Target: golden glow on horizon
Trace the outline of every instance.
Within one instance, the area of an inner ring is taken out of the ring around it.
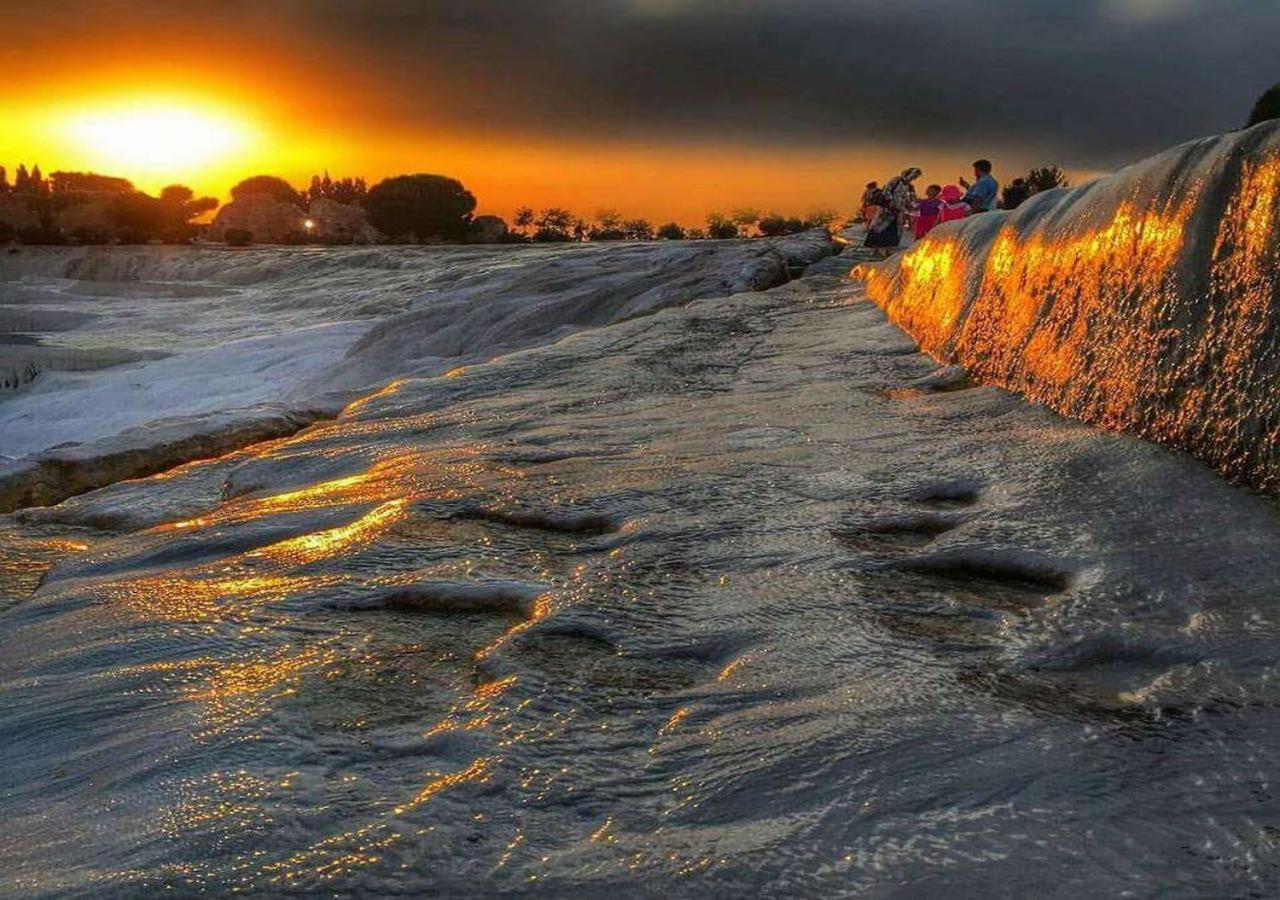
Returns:
[[[67,138],[106,172],[127,168],[144,167],[149,170],[190,172],[243,152],[255,142],[250,126],[232,112],[189,100],[160,100],[143,98],[130,100],[68,113],[62,128]]]
[[[7,125],[0,137],[0,165],[39,164],[46,174],[59,170],[88,171],[130,179],[140,190],[155,192],[167,184],[184,183],[201,192],[223,192],[247,173],[257,173],[281,146],[289,146],[264,125],[265,118],[248,106],[220,98],[216,94],[176,93],[163,94],[124,87],[113,91],[65,94],[49,101],[0,106],[0,116]]]
[[[667,137],[646,142],[490,130],[481,133],[454,131],[428,119],[395,122],[350,110],[338,117],[324,111],[322,97],[354,88],[262,74],[252,85],[236,79],[200,84],[172,73],[101,72],[88,87],[82,73],[24,97],[0,99],[0,165],[39,164],[43,171],[92,171],[126,178],[151,193],[175,182],[226,201],[231,186],[251,175],[276,174],[301,188],[318,172],[364,177],[369,182],[408,172],[437,172],[459,178],[480,199],[479,211],[509,218],[518,206],[565,207],[588,220],[605,207],[649,219],[656,225],[669,220],[701,226],[709,212],[748,208],[799,215],[824,207],[849,213],[866,179],[884,180],[908,163],[924,168],[927,179],[947,183],[964,170],[963,161],[992,148],[892,146],[856,139],[837,146],[755,145]],[[996,153],[1001,173],[1021,171],[1041,157],[1029,149],[1016,155]]]

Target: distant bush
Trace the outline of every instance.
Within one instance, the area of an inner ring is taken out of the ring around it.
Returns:
[[[1033,194],[1061,187],[1068,187],[1070,183],[1064,171],[1056,165],[1051,165],[1032,169],[1025,178],[1027,186]]]
[[[753,208],[748,207],[737,209],[732,213],[731,220],[738,228],[738,236],[745,237],[750,236],[752,228],[757,225],[761,218],[760,212]]]
[[[233,199],[238,200],[251,196],[264,195],[269,196],[279,202],[293,205],[304,208],[304,201],[302,195],[283,179],[275,176],[260,175],[248,178],[240,182],[231,189],[231,195]]]
[[[805,230],[816,228],[825,228],[832,231],[837,230],[843,225],[843,220],[841,215],[833,209],[819,208],[808,213],[804,218]]]
[[[1280,119],[1280,84],[1276,84],[1264,91],[1256,101],[1245,127],[1248,128],[1266,121]]]
[[[130,193],[135,191],[133,184],[126,179],[89,172],[72,172],[58,171],[51,174],[49,182],[53,194],[81,193],[85,192],[98,193]]]
[[[640,218],[627,220],[622,223],[622,229],[627,239],[637,241],[649,241],[653,239],[654,235],[653,227],[647,220]]]
[[[556,229],[543,227],[538,229],[533,235],[532,240],[536,243],[565,243],[571,240],[570,236],[567,232]]]
[[[561,243],[586,239],[589,235],[594,236],[594,230],[589,230],[585,222],[576,218],[572,212],[563,208],[551,207],[541,211],[535,215],[529,224],[535,228],[530,239],[536,243]],[[519,210],[517,216],[521,218]]]
[[[365,204],[370,224],[392,238],[415,237],[419,240],[462,240],[466,238],[477,202],[475,197],[456,179],[430,174],[417,174],[389,178],[370,189]]]
[[[711,213],[707,219],[707,233],[709,238],[715,240],[733,239],[739,237],[739,227],[733,220],[719,213]]]
[[[675,222],[671,222],[663,225],[658,228],[656,234],[659,239],[668,240],[684,240],[686,237],[686,232],[684,228]]]
[[[308,206],[318,199],[326,199],[345,205],[362,205],[368,194],[368,187],[363,177],[347,177],[334,181],[326,170],[323,175],[312,176],[309,189],[304,194]]]
[[[159,236],[168,223],[167,211],[161,202],[145,194],[135,192],[121,195],[112,201],[107,213],[117,238],[123,243],[144,243]]]
[[[812,226],[797,217],[786,217],[776,214],[770,214],[760,219],[757,226],[761,234],[766,237],[777,237],[804,232]]]
[[[251,231],[244,229],[233,228],[225,230],[224,239],[227,245],[231,247],[246,247],[251,245],[253,240],[253,235]]]

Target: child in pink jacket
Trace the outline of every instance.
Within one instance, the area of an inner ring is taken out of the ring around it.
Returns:
[[[939,224],[968,217],[971,213],[969,205],[964,202],[964,193],[957,185],[948,185],[942,189],[940,197],[942,202],[938,220]]]

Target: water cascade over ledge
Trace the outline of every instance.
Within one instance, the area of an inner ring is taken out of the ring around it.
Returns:
[[[936,358],[965,365],[976,380],[1014,390],[1063,414],[1186,450],[1231,477],[1273,494],[1280,490],[1280,200],[1280,122],[1187,143],[1083,186],[1040,194],[1014,212],[981,215],[937,229],[928,239],[892,261],[860,269],[869,296]]]

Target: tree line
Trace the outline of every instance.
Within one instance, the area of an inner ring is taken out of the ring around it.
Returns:
[[[363,209],[372,227],[393,240],[463,241],[478,238],[486,224],[500,223],[499,231],[486,239],[506,243],[555,243],[593,241],[627,241],[720,239],[779,236],[838,224],[842,218],[832,210],[816,210],[803,218],[761,213],[754,209],[739,209],[728,215],[714,211],[706,218],[706,227],[687,228],[673,221],[656,226],[645,218],[627,218],[614,209],[600,209],[590,221],[561,206],[536,210],[529,206],[518,207],[510,224],[493,216],[475,217],[476,199],[458,180],[439,175],[421,174],[396,176],[369,187],[362,177],[334,178],[327,172],[312,177],[308,188],[300,191],[283,179],[273,176],[254,176],[239,183],[230,191],[234,201],[258,195],[305,210],[312,209],[319,198]]]
[[[126,179],[89,172],[55,171],[46,178],[38,164],[29,169],[20,163],[11,184],[7,170],[0,165],[0,243],[17,239],[25,243],[104,243],[111,241],[138,243],[156,240],[177,243],[189,242],[199,229],[191,221],[219,206],[217,200],[207,197],[197,198],[191,188],[178,184],[167,186],[155,197],[138,190]]]
[[[228,242],[246,244],[255,239],[286,242],[335,241],[332,235],[308,234],[304,226],[315,227],[310,216],[326,209],[321,200],[355,211],[391,242],[455,242],[558,243],[578,241],[626,241],[732,239],[779,236],[839,224],[842,218],[830,210],[817,210],[801,218],[747,208],[708,214],[704,227],[686,227],[672,220],[660,225],[607,208],[586,219],[563,207],[519,207],[510,223],[491,215],[476,217],[477,199],[458,179],[432,174],[394,175],[371,186],[361,177],[334,178],[327,171],[313,176],[303,190],[275,175],[256,175],[242,180],[230,190],[232,203],[254,204],[264,197],[297,211],[298,228],[287,235],[253,235],[243,228],[226,228]],[[198,196],[187,186],[172,184],[153,196],[139,190],[127,179],[92,172],[58,171],[46,177],[38,166],[19,165],[11,183],[7,171],[0,166],[0,242],[16,239],[24,243],[188,243],[199,235],[202,227],[195,221],[218,208],[217,200]]]
[[[713,212],[706,217],[706,227],[685,227],[673,221],[657,226],[643,218],[626,218],[614,209],[600,209],[590,221],[564,208],[552,207],[536,211],[532,207],[522,206],[516,210],[512,223],[514,240],[538,243],[558,243],[580,241],[621,241],[735,239],[761,236],[774,237],[801,232],[814,228],[832,228],[841,221],[841,217],[832,210],[818,210],[804,217],[788,217],[775,213],[762,214],[756,209],[741,209],[729,214]]]

